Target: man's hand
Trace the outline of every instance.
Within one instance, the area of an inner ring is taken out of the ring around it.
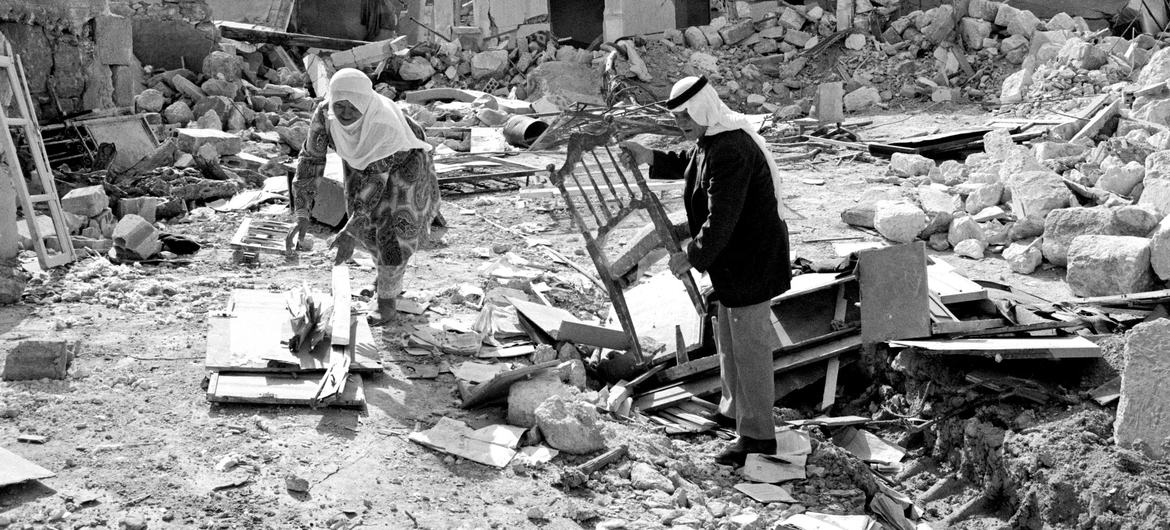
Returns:
[[[309,225],[311,221],[307,218],[298,218],[295,226],[288,235],[285,242],[287,252],[292,252],[298,248],[300,242],[303,241]]]
[[[681,277],[686,274],[692,267],[685,252],[679,252],[671,255],[669,261],[669,267],[674,276]]]
[[[330,249],[336,248],[337,252],[334,263],[336,265],[342,265],[351,259],[353,255],[355,246],[355,240],[344,229],[332,239],[329,244]]]
[[[649,165],[653,163],[654,156],[652,151],[644,146],[632,141],[623,141],[618,145],[623,151],[623,159],[627,164],[642,165]]]

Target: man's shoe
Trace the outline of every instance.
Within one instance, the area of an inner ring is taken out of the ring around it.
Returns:
[[[714,459],[717,464],[737,467],[742,467],[746,460],[748,454],[758,453],[771,455],[776,453],[777,445],[775,439],[763,440],[754,439],[741,436],[732,444]]]
[[[368,323],[372,326],[381,326],[393,322],[397,315],[395,298],[376,298],[371,300],[369,311],[367,314]]]
[[[714,414],[712,419],[716,422],[718,426],[728,429],[734,430],[736,425],[736,419],[718,412]]]

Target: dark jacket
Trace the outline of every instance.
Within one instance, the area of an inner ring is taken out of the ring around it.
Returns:
[[[655,151],[650,173],[652,179],[685,179],[684,200],[692,240],[686,248],[689,261],[696,270],[709,273],[717,299],[727,307],[741,307],[764,302],[788,290],[791,278],[787,224],[779,217],[770,171],[763,154],[750,135],[739,129],[700,138],[696,148],[689,153],[672,153]]]

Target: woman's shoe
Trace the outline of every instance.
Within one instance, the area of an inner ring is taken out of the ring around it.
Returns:
[[[754,439],[741,436],[726,449],[715,457],[715,463],[722,465],[727,465],[735,467],[742,467],[746,460],[746,455],[756,453],[772,455],[776,453],[777,448],[776,439],[762,440]]]
[[[396,319],[397,315],[395,298],[376,298],[371,300],[369,311],[367,314],[368,323],[372,326],[379,326],[391,323]]]

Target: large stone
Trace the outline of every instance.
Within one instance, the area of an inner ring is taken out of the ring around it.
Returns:
[[[707,75],[717,74],[719,70],[719,59],[713,55],[703,52],[693,52],[687,62],[688,64],[700,73]]]
[[[787,43],[802,49],[813,37],[812,34],[797,29],[793,29],[785,32],[783,39]]]
[[[959,30],[963,41],[969,49],[977,50],[981,48],[984,40],[989,38],[993,28],[992,23],[979,18],[966,17],[960,20]]]
[[[243,85],[239,82],[229,82],[217,78],[213,78],[205,81],[201,86],[201,90],[209,96],[214,96],[225,97],[230,99],[234,99]]]
[[[857,33],[852,33],[845,39],[845,48],[851,50],[860,50],[864,49],[867,41],[865,35]]]
[[[1074,238],[1069,248],[1066,281],[1074,294],[1078,296],[1107,296],[1148,291],[1154,286],[1154,279],[1151,267],[1150,239],[1142,237],[1102,235],[1085,235]]]
[[[278,135],[283,143],[289,147],[294,152],[299,152],[303,147],[308,136],[309,128],[307,124],[303,123],[296,123],[289,126],[279,126],[275,127],[275,131]]]
[[[1012,35],[1000,42],[999,51],[1011,64],[1018,64],[1022,63],[1029,52],[1030,43],[1026,37],[1019,35]]]
[[[874,215],[874,227],[883,237],[898,243],[908,243],[917,239],[919,233],[927,226],[929,219],[925,212],[916,206],[905,202],[891,202],[879,206]]]
[[[505,74],[509,68],[508,53],[506,50],[490,50],[477,53],[471,58],[471,73],[473,78],[478,79],[495,77],[499,77]]]
[[[1114,437],[1117,444],[1127,448],[1133,447],[1139,440],[1148,457],[1161,458],[1166,455],[1163,443],[1170,435],[1170,385],[1166,385],[1166,377],[1170,369],[1170,356],[1166,356],[1166,345],[1170,343],[1170,319],[1161,318],[1156,320],[1139,324],[1132,329],[1126,338],[1120,395],[1114,426]]]
[[[946,186],[935,184],[919,186],[916,189],[919,204],[926,214],[943,213],[952,213],[961,209],[961,201],[958,196],[951,194],[948,190]]]
[[[1109,56],[1108,52],[1092,44],[1079,39],[1073,38],[1066,41],[1059,51],[1058,56],[1073,66],[1083,70],[1096,70],[1108,63]]]
[[[639,490],[656,490],[671,494],[675,492],[675,486],[671,480],[656,470],[652,465],[642,462],[638,462],[630,469],[630,479],[632,487]]]
[[[927,175],[935,168],[935,164],[932,160],[921,155],[901,153],[894,153],[891,157],[889,169],[892,174],[902,177],[911,177]]]
[[[34,223],[40,239],[44,239],[55,235],[55,228],[51,217],[43,215],[36,215],[34,218]],[[26,250],[30,250],[34,248],[34,242],[29,229],[26,219],[19,219],[17,225],[17,236],[20,242],[20,248]]]
[[[1034,245],[1017,243],[1012,243],[1003,252],[1003,257],[1012,271],[1019,274],[1032,274],[1041,263],[1043,258],[1041,250]]]
[[[109,205],[109,199],[101,185],[72,189],[61,200],[61,206],[64,211],[88,218],[101,214]]]
[[[1170,80],[1170,48],[1162,48],[1151,56],[1148,62],[1141,70],[1138,76],[1136,84],[1140,87],[1147,87],[1152,85]]]
[[[961,216],[953,218],[947,233],[947,238],[952,247],[956,246],[960,243],[967,240],[973,239],[981,241],[986,241],[986,236],[982,227],[972,216]]]
[[[516,383],[509,390],[508,399],[507,420],[509,424],[520,427],[531,428],[536,426],[536,418],[535,411],[545,400],[554,395],[570,399],[576,394],[575,389],[561,382],[560,378],[554,374],[548,374],[533,379]]]
[[[605,448],[605,440],[601,431],[599,414],[595,407],[573,400],[567,400],[554,395],[543,402],[535,411],[538,426],[546,441],[551,447],[572,454],[587,454],[596,452]]]
[[[1014,36],[1021,36],[1027,38],[1031,38],[1033,34],[1042,24],[1041,22],[1031,11],[1018,9],[1005,3],[999,7],[995,21],[996,25],[1005,27],[1008,34]]]
[[[865,86],[848,93],[844,97],[844,106],[846,111],[860,111],[880,104],[882,100],[880,93],[877,89],[873,87]]]
[[[1126,205],[1113,209],[1113,224],[1118,235],[1148,236],[1157,226],[1162,217],[1151,207],[1139,205]]]
[[[406,81],[424,81],[431,78],[435,74],[435,70],[429,61],[425,57],[417,56],[405,61],[399,68],[399,77]]]
[[[1022,102],[1032,80],[1028,70],[1021,69],[1007,76],[1001,84],[1000,101],[1005,104],[1013,104]]]
[[[878,204],[877,202],[865,202],[854,206],[847,208],[841,212],[841,217],[842,221],[849,225],[873,229],[874,227],[874,220]]]
[[[965,210],[970,214],[974,215],[987,208],[1000,204],[1003,194],[1004,186],[1000,183],[979,184],[968,196],[965,205]]]
[[[1170,150],[1163,150],[1152,153],[1145,159],[1145,170],[1144,174],[1146,179],[1157,179],[1161,178],[1170,179]]]
[[[64,379],[72,359],[72,350],[67,342],[63,340],[24,340],[5,349],[9,349],[5,363],[3,375],[4,380],[13,381],[46,379]]]
[[[210,78],[217,78],[229,82],[240,81],[243,70],[243,59],[236,55],[220,51],[213,51],[204,58],[202,66],[202,70],[205,75]]]
[[[234,155],[242,151],[242,139],[237,135],[211,129],[201,129],[181,128],[176,130],[178,140],[177,145],[181,151],[194,155],[205,144],[213,145],[220,156]]]
[[[975,260],[982,260],[987,247],[987,242],[976,239],[967,239],[954,246],[954,252],[957,256],[969,258]]]
[[[948,160],[939,164],[939,168],[938,177],[943,185],[950,186],[954,186],[967,181],[969,174],[967,166],[962,163],[952,160]]]
[[[1012,210],[1019,217],[1032,217],[1043,220],[1053,210],[1068,206],[1070,193],[1059,175],[1050,171],[1028,171],[1018,175],[1010,181],[1009,188],[1011,195]]]
[[[160,112],[165,104],[166,100],[162,93],[155,89],[151,88],[147,88],[134,97],[134,105],[138,112],[155,113]]]
[[[226,118],[229,112],[233,109],[234,105],[232,100],[224,96],[208,96],[198,101],[192,109],[193,114],[200,117],[207,113],[209,110],[213,110],[216,114],[222,118]]]
[[[1147,173],[1147,177],[1143,181],[1143,189],[1138,204],[1150,207],[1157,211],[1159,216],[1164,217],[1170,214],[1170,179],[1162,178],[1156,178],[1150,179]]]
[[[1097,181],[1097,187],[1104,190],[1123,196],[1128,196],[1136,185],[1142,181],[1144,177],[1145,171],[1143,164],[1135,161],[1131,161],[1123,165],[1116,165],[1106,170]]]
[[[937,44],[949,39],[954,32],[956,19],[955,14],[954,7],[949,4],[943,4],[924,12],[920,20],[919,29],[930,42]]]
[[[977,18],[990,22],[994,22],[1002,3],[989,0],[971,0],[968,5],[968,13],[970,17]]]
[[[188,125],[193,128],[221,131],[223,130],[223,120],[219,114],[213,110],[208,110],[196,120]]]
[[[686,45],[691,48],[696,49],[704,49],[709,47],[709,44],[705,35],[702,30],[697,27],[692,26],[685,29],[683,34]]]
[[[1159,224],[1151,237],[1151,266],[1154,272],[1160,280],[1165,281],[1170,280],[1170,217],[1166,217]]]
[[[1061,30],[1075,32],[1077,31],[1077,26],[1072,16],[1071,16],[1064,12],[1059,12],[1051,17],[1045,24],[1046,28],[1051,31],[1059,31]]]
[[[164,109],[163,113],[163,117],[166,123],[180,126],[184,126],[195,119],[194,111],[183,101],[176,101]]]
[[[1044,220],[1044,237],[1041,247],[1044,258],[1054,265],[1067,266],[1069,246],[1076,237],[1084,235],[1116,235],[1113,223],[1113,212],[1106,208],[1075,208],[1055,209]]]

